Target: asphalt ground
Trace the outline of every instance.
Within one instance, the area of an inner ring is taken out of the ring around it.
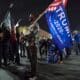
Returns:
[[[64,59],[64,63],[62,64],[57,64],[59,63],[55,64],[48,63],[44,60],[40,60],[38,61],[37,72],[37,76],[38,76],[37,80],[80,80],[80,55],[78,55],[72,54],[68,59]],[[3,74],[4,75],[2,75],[2,70],[1,72],[0,70],[1,73],[0,76],[6,76],[7,75],[10,77],[14,78],[13,79],[9,78],[11,79],[7,79],[7,77],[6,80],[24,80],[28,80],[28,79],[30,75],[29,68],[30,70],[30,64],[28,60],[26,59],[28,58],[21,58],[21,65],[12,64],[7,67],[3,67],[1,68],[3,71]],[[6,75],[5,75],[4,74],[5,74],[4,72],[6,71],[9,73],[6,73]],[[5,79],[2,79],[2,80],[5,80]],[[1,80],[1,79],[1,77],[0,78],[0,80]]]

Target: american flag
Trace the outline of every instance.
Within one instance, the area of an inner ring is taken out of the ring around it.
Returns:
[[[63,4],[65,7],[67,3],[67,0],[56,0],[52,2],[49,6],[47,10],[49,11],[53,11],[56,10],[57,6],[60,6],[58,5]]]

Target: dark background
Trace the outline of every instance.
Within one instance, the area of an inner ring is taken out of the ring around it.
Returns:
[[[30,13],[33,13],[37,16],[48,7],[48,5],[54,0],[0,0],[0,23],[4,18],[4,16],[9,9],[9,6],[12,2],[14,4],[13,8],[11,10],[11,14],[15,22],[17,22],[17,20],[21,18],[22,20],[20,23],[20,25],[24,25],[28,24],[28,17]],[[80,25],[79,27],[80,23],[80,10],[79,6],[80,4],[80,0],[68,0],[68,3],[66,8],[69,19],[70,25],[71,30],[79,29]],[[46,25],[46,23],[45,16],[43,16],[39,21],[41,28],[42,28],[48,31],[48,29]]]

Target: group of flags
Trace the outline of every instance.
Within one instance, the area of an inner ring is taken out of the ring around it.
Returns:
[[[69,23],[66,11],[65,7],[67,2],[67,0],[54,0],[49,6],[47,9],[46,13],[45,13],[47,21],[49,28],[50,31],[53,39],[58,48],[61,50],[65,48],[70,47],[72,46],[71,42],[72,38],[71,37],[71,33],[69,27],[70,26]],[[11,29],[11,15],[10,11],[8,11],[4,18],[3,22],[2,23],[2,24],[6,24],[4,25],[8,27]],[[15,27],[19,26],[19,20],[15,25]],[[13,6],[11,3],[10,8]]]

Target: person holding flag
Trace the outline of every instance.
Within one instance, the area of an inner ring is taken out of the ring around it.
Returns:
[[[29,80],[36,80],[37,78],[37,51],[36,40],[36,36],[38,33],[39,26],[37,26],[37,22],[34,26],[35,27],[29,27],[30,33],[28,36],[28,41],[29,45],[27,46],[27,50],[28,54],[27,52],[29,60],[31,64],[31,72],[30,70],[31,74]],[[35,15],[31,13],[29,17],[29,21],[31,25],[35,19]]]

